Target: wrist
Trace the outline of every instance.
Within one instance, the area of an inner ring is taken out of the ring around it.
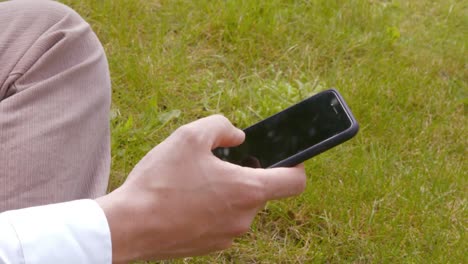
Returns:
[[[106,217],[110,232],[112,248],[112,257],[113,263],[126,263],[135,259],[138,258],[132,250],[132,245],[135,240],[134,235],[135,225],[135,212],[132,212],[132,209],[128,199],[125,199],[122,190],[118,189],[107,195],[100,197],[95,200],[103,211]]]

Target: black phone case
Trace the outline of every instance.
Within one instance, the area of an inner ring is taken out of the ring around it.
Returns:
[[[356,135],[359,129],[359,126],[357,122],[343,98],[338,91],[332,88],[321,92],[316,95],[328,92],[333,92],[339,100],[351,122],[351,126],[346,130],[328,139],[310,147],[290,157],[268,167],[268,168],[281,167],[292,167],[297,165],[317,155],[342,143],[350,139],[355,135]],[[300,104],[305,101],[302,101],[282,111],[287,111],[288,109]],[[255,124],[244,130],[245,131],[249,130],[249,128],[253,127],[257,124]],[[278,113],[269,118],[273,117],[280,113]]]

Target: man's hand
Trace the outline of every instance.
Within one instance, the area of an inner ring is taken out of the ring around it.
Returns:
[[[245,136],[243,132],[232,125],[225,117],[217,115],[201,119],[183,126],[178,129],[168,138],[149,152],[135,167],[124,184],[113,192],[97,200],[107,216],[111,232],[114,263],[140,259],[164,259],[200,255],[227,248],[232,244],[233,238],[247,232],[257,212],[269,200],[283,198],[299,194],[305,189],[305,173],[302,166],[291,168],[257,169],[242,167],[221,160],[212,154],[211,150],[217,147],[230,147],[238,145],[243,142]]]

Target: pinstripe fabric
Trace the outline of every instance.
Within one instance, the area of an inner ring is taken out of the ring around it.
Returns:
[[[86,22],[70,8],[56,2],[39,0],[0,2],[0,212],[6,210],[84,198],[93,198],[104,194],[107,188],[110,158],[109,130],[110,80],[107,62],[102,46]]]

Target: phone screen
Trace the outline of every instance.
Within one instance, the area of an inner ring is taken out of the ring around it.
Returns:
[[[243,166],[267,168],[281,161],[313,146],[346,130],[351,127],[352,122],[341,102],[333,91],[325,91],[309,98],[254,125],[244,130],[246,135],[245,141],[241,145],[231,148],[218,148],[213,151],[214,154],[223,160]]]

